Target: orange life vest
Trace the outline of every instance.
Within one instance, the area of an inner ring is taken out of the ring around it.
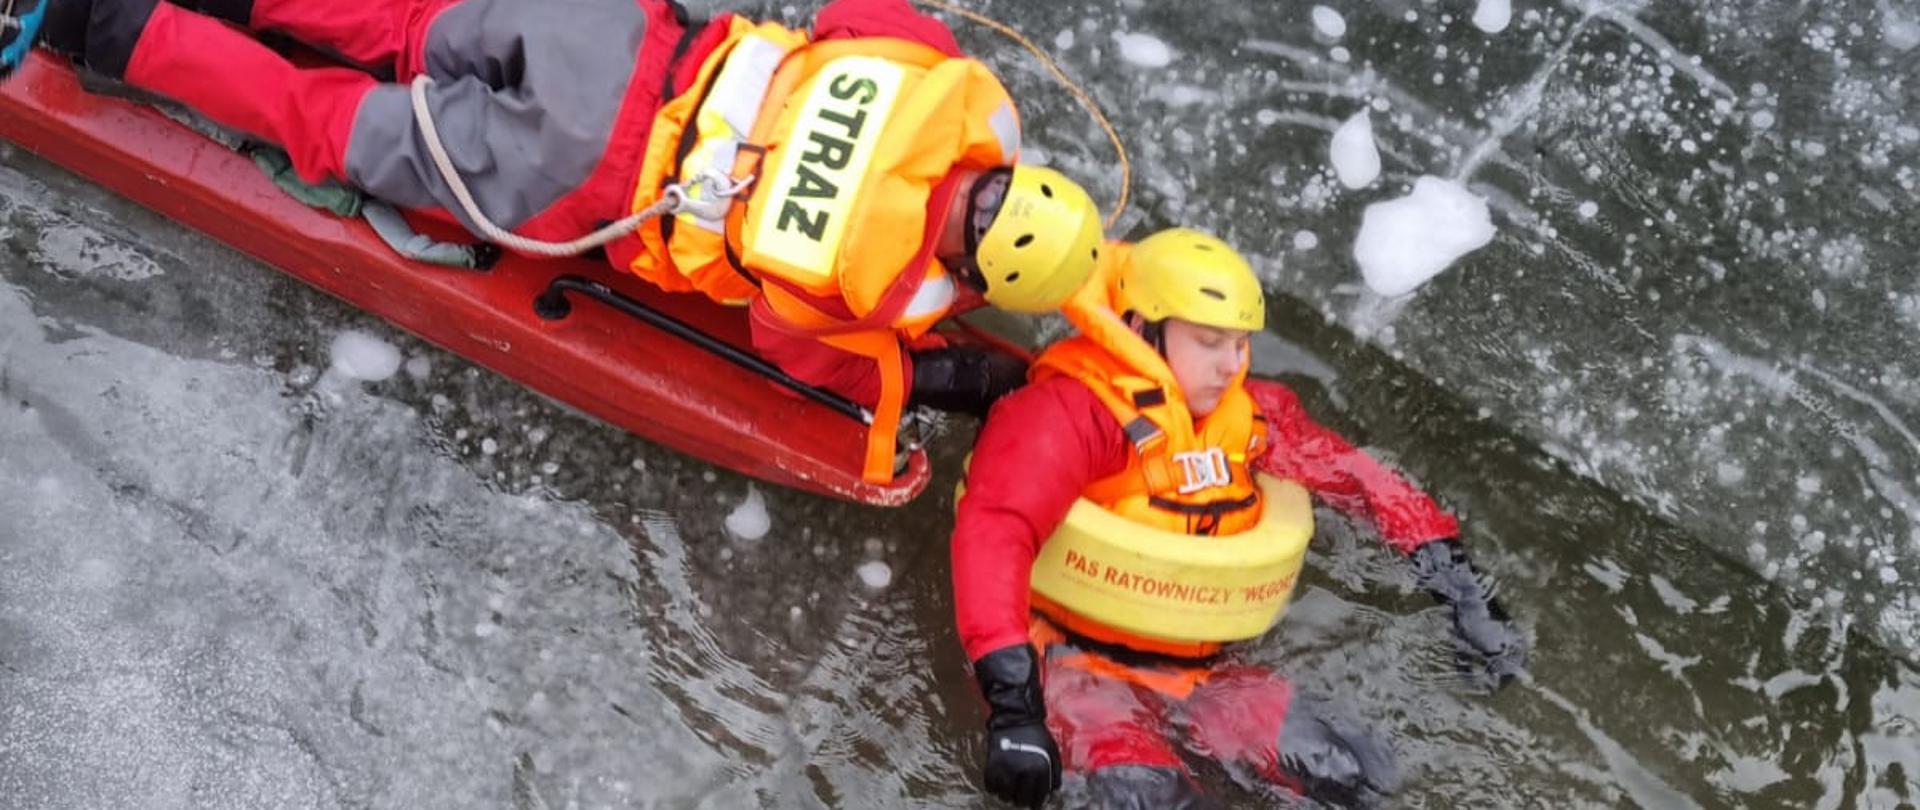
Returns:
[[[1048,348],[1034,361],[1033,381],[1066,375],[1086,385],[1113,413],[1134,448],[1125,470],[1090,484],[1082,497],[1128,520],[1174,532],[1199,536],[1240,534],[1260,523],[1262,498],[1248,464],[1266,449],[1266,420],[1243,386],[1244,367],[1211,414],[1194,421],[1171,370],[1157,351],[1125,325],[1111,307],[1110,285],[1129,253],[1128,245],[1110,244],[1103,251],[1097,276],[1066,306],[1065,313],[1081,334]],[[1074,633],[1144,651],[1191,657],[1207,655],[1220,648],[1218,643],[1171,644],[1130,634],[1073,614],[1035,593],[1034,608]]]
[[[720,302],[745,303],[760,294],[784,327],[878,362],[883,392],[870,431],[864,475],[882,483],[892,477],[894,438],[907,395],[899,339],[921,335],[944,315],[954,300],[954,281],[931,255],[941,224],[928,221],[929,203],[958,170],[1012,166],[1019,150],[1019,122],[1009,93],[984,65],[905,40],[881,37],[809,42],[805,33],[771,23],[754,24],[736,17],[727,36],[699,68],[690,90],[663,106],[656,118],[632,202],[634,212],[653,204],[668,183],[689,181],[711,168],[754,183],[733,199],[724,217],[708,219],[687,212],[638,227],[643,248],[629,269],[666,290],[697,290]]]

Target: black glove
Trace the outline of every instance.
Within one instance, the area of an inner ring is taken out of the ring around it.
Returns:
[[[988,722],[988,750],[984,773],[986,787],[993,795],[1020,806],[1038,809],[1061,784],[1061,763],[1058,748],[1045,724],[1046,715],[1037,657],[1030,645],[1020,644],[993,651],[973,663],[976,678],[990,710]]]
[[[911,354],[913,377],[909,405],[928,406],[938,410],[964,412],[983,419],[994,401],[1025,384],[1028,364],[1023,359],[979,346],[956,346]]]
[[[1462,672],[1476,678],[1492,689],[1504,687],[1525,668],[1528,652],[1526,641],[1495,596],[1492,580],[1472,565],[1462,544],[1456,539],[1445,539],[1426,543],[1416,548],[1411,558],[1416,583],[1431,593],[1439,603],[1449,607],[1454,631],[1455,662]]]

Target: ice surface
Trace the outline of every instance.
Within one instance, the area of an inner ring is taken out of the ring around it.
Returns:
[[[1390,297],[1406,295],[1439,274],[1461,257],[1489,243],[1495,232],[1485,200],[1454,181],[1423,175],[1408,196],[1367,206],[1353,253],[1368,286],[1379,295]]]
[[[1133,65],[1149,68],[1163,68],[1170,64],[1174,55],[1172,49],[1162,40],[1150,34],[1123,32],[1114,32],[1113,37],[1119,48],[1123,59]]]
[[[1335,39],[1343,37],[1347,29],[1345,18],[1337,11],[1324,5],[1315,5],[1311,11],[1312,21],[1316,31],[1323,36]]]
[[[857,575],[868,588],[876,590],[884,589],[891,583],[893,574],[890,566],[885,562],[876,560],[861,564],[856,571]]]
[[[747,540],[758,540],[766,536],[771,526],[771,520],[763,497],[757,488],[750,485],[746,496],[725,519],[725,527],[735,535]]]
[[[1472,18],[1473,24],[1484,32],[1491,33],[1499,33],[1507,27],[1511,20],[1511,0],[1479,0]]]
[[[395,346],[375,336],[356,330],[348,330],[337,335],[331,344],[332,368],[344,376],[351,379],[373,382],[385,380],[394,375],[401,365],[402,355]]]
[[[1381,161],[1375,142],[1369,113],[1365,109],[1349,118],[1335,131],[1330,144],[1331,162],[1342,184],[1350,189],[1361,189],[1371,184],[1380,175]]]

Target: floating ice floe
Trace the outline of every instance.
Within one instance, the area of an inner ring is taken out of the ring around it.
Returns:
[[[1472,23],[1486,33],[1499,33],[1507,27],[1511,20],[1511,0],[1480,0],[1472,17]]]
[[[1373,137],[1369,114],[1364,109],[1343,123],[1333,135],[1330,147],[1331,162],[1342,184],[1351,189],[1359,189],[1370,185],[1380,174],[1380,157]]]
[[[1166,43],[1158,38],[1148,34],[1125,32],[1114,32],[1113,37],[1119,48],[1122,59],[1137,66],[1151,68],[1162,68],[1170,64],[1173,58],[1173,51]]]
[[[877,560],[864,563],[856,568],[856,573],[868,588],[877,590],[886,588],[891,583],[892,575],[890,566],[886,562]]]
[[[1882,41],[1899,51],[1908,51],[1920,45],[1920,22],[1911,17],[1902,16],[1892,9],[1882,6],[1882,14],[1886,20],[1882,29]]]
[[[352,379],[375,382],[390,378],[401,366],[401,353],[394,345],[364,332],[350,330],[341,333],[335,337],[331,345],[332,368],[341,375]]]
[[[1353,252],[1368,287],[1383,297],[1406,295],[1436,276],[1461,257],[1488,244],[1495,233],[1486,201],[1456,182],[1426,175],[1417,180],[1411,195],[1367,206]]]
[[[724,522],[728,531],[743,539],[750,540],[758,540],[766,536],[770,529],[771,520],[763,497],[756,488],[749,484],[747,495],[739,505],[729,513]]]
[[[1342,15],[1337,11],[1324,5],[1316,5],[1311,10],[1311,18],[1316,31],[1327,38],[1338,39],[1343,37],[1347,29],[1346,23]]]

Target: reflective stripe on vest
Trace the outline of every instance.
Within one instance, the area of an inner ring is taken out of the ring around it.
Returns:
[[[737,158],[739,146],[750,136],[777,68],[794,45],[775,41],[756,31],[743,36],[729,54],[695,115],[696,142],[680,164],[679,176],[688,179],[695,178],[708,169],[730,172]],[[703,218],[689,212],[678,215],[680,222],[717,234],[724,231],[725,217]],[[688,195],[693,199],[700,199],[710,192],[701,186]]]

